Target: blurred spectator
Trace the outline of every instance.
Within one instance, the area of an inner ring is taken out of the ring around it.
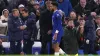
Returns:
[[[89,3],[89,7],[91,8],[92,12],[96,12],[98,16],[100,13],[99,14],[100,10],[100,0],[91,0]]]
[[[99,15],[95,17],[95,27],[96,29],[100,27],[100,16]]]
[[[0,0],[0,17],[2,14],[3,9],[5,9],[5,4],[3,0]]]
[[[40,27],[41,37],[41,41],[42,45],[41,54],[48,54],[47,48],[46,48],[48,43],[50,43],[50,54],[53,54],[52,45],[52,16],[53,12],[52,14],[52,8],[51,3],[47,3],[52,1],[46,1],[46,9],[41,13],[40,18]]]
[[[84,45],[84,26],[85,26],[85,20],[84,17],[81,17],[78,22],[79,24],[77,28],[79,29],[79,31],[82,31],[80,32],[81,33],[78,40],[79,47],[80,49],[83,49],[83,45]],[[81,29],[79,27],[82,27]],[[82,33],[81,32],[82,32]]]
[[[29,11],[27,9],[23,9],[25,10],[22,10],[22,14],[23,18],[22,19],[24,24],[23,27],[24,27],[23,32],[23,39],[24,43],[23,46],[24,44],[23,50],[25,53],[26,54],[32,54],[32,45],[34,44],[34,40],[37,36],[37,32],[36,23],[35,19],[36,21],[36,17],[34,13],[29,13]]]
[[[65,16],[67,17],[72,10],[73,9],[71,4],[69,0],[57,0],[58,4],[58,9],[61,9],[64,13],[65,11]]]
[[[77,55],[78,53],[78,40],[81,36],[82,33],[83,35],[85,21],[81,21],[81,23],[78,29],[76,28],[72,19],[68,19],[68,22],[65,28],[64,29],[64,35],[63,39],[64,43],[64,52],[65,50],[66,54],[71,55]]]
[[[7,32],[8,20],[9,11],[6,9],[5,8],[2,12],[2,15],[0,21],[0,37],[2,35],[3,36],[7,34]]]
[[[75,27],[79,27],[77,26],[79,25],[77,15],[75,11],[71,11],[70,14],[70,19],[72,19],[74,21]]]
[[[84,45],[84,54],[96,54],[94,47],[95,42],[96,38],[96,30],[94,18],[91,16],[89,16],[88,19],[85,24],[84,36],[85,40]]]
[[[96,29],[96,35],[97,35],[95,43],[95,49],[96,51],[100,50],[100,27]]]
[[[34,10],[33,5],[35,1],[36,0],[29,0],[27,7],[30,13],[31,12],[35,12],[32,10]]]
[[[74,7],[74,9],[78,15],[80,15],[82,17],[89,16],[91,11],[89,6],[87,4],[86,0],[80,0],[79,4]]]
[[[26,9],[24,8],[26,7],[22,4],[21,3],[18,7],[20,13],[22,13],[22,10]]]
[[[45,0],[38,0],[41,8],[42,7],[43,7],[45,2],[43,1]]]
[[[21,52],[21,42],[23,35],[22,30],[24,29],[23,24],[20,18],[19,17],[20,14],[19,13],[18,9],[13,9],[12,12],[12,14],[10,14],[8,22],[8,33],[10,44],[10,54],[20,54]]]
[[[35,13],[36,17],[36,23],[39,19],[41,10],[40,5],[38,1],[32,0],[33,1],[29,1],[31,2],[29,3],[27,8],[28,8],[30,13],[33,12]]]
[[[40,20],[39,19],[41,10],[40,5],[38,1],[35,1],[33,5],[34,10],[33,8],[34,11],[33,12],[35,13],[36,17],[36,21]]]

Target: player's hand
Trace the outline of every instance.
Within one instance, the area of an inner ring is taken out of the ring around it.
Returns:
[[[52,30],[49,30],[47,33],[49,36],[52,32]]]
[[[53,37],[55,41],[56,39],[57,41],[57,33],[55,33]]]

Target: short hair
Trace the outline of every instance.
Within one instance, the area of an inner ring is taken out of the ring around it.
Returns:
[[[13,9],[12,12],[13,13],[16,11],[20,11],[17,9]]]
[[[57,1],[52,1],[52,3],[51,4],[57,7],[58,7],[58,5]]]
[[[70,18],[66,21],[70,22],[68,21],[72,21],[74,20]]]
[[[86,18],[82,17],[78,20],[84,20]]]
[[[94,18],[97,19],[99,19],[100,17],[100,15],[98,15]]]
[[[27,13],[29,12],[27,8],[26,8],[21,11],[23,11]]]

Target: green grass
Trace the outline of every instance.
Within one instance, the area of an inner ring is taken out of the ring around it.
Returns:
[[[1,56],[55,56],[53,55],[0,55]],[[81,56],[90,56],[88,55],[78,55]],[[66,55],[58,55],[61,56],[68,56]],[[98,55],[92,55],[95,56],[100,56]],[[69,55],[72,56],[76,56],[74,55]]]

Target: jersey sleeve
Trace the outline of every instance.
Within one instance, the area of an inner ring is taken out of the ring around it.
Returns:
[[[59,26],[63,23],[61,22],[62,16],[58,13],[56,14],[57,22],[57,27],[55,33],[59,33],[59,28],[62,26]]]

